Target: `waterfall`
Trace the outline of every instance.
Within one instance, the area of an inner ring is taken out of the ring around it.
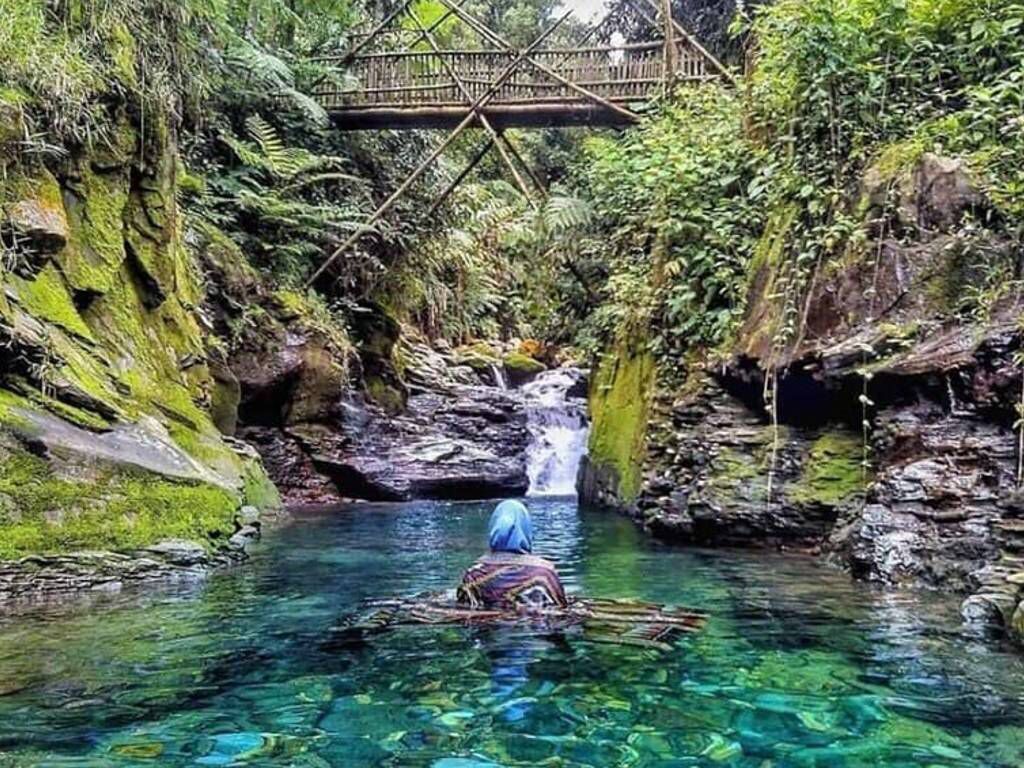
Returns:
[[[499,364],[491,364],[490,367],[495,386],[502,391],[508,391],[508,386],[503,367]]]
[[[527,450],[527,468],[530,496],[572,496],[576,494],[576,478],[580,462],[587,449],[588,427],[586,401],[583,397],[570,397],[570,392],[581,383],[582,373],[575,369],[558,369],[543,373],[522,388],[528,428],[531,437]]]

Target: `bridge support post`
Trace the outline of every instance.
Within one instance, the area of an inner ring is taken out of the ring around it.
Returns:
[[[544,186],[532,168],[522,156],[506,133],[503,131],[498,134],[500,139],[504,143],[511,154],[526,171],[538,192],[543,195],[546,190]]]
[[[666,95],[671,93],[676,78],[677,56],[671,2],[673,0],[660,0],[664,41],[664,74]]]
[[[444,203],[479,163],[495,143],[493,138],[488,138],[486,141],[463,169],[452,181],[430,207],[424,217],[425,219],[429,219],[441,208]]]

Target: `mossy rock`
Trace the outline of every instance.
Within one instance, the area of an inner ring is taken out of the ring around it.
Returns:
[[[535,359],[519,352],[512,352],[505,355],[502,359],[502,364],[510,383],[514,386],[519,386],[528,382],[547,369],[546,365]]]
[[[59,257],[61,268],[73,290],[80,293],[100,295],[108,291],[126,256],[123,218],[128,199],[129,180],[125,172],[97,173],[88,162],[81,162],[76,181],[65,190],[64,199],[72,229],[68,247]]]
[[[81,468],[66,473],[46,460],[0,442],[0,494],[12,502],[0,518],[0,559],[14,559],[33,554],[57,553],[78,550],[131,550],[145,547],[170,538],[187,539],[210,545],[232,534],[239,500],[235,494],[223,488],[207,484],[182,482],[144,472],[126,472],[97,467],[83,477]]]
[[[641,472],[645,448],[650,406],[656,378],[656,363],[653,355],[641,349],[639,343],[621,339],[601,362],[592,381],[589,400],[592,423],[589,442],[589,453],[583,485],[595,482],[603,487],[601,491],[612,494],[620,504],[628,506],[637,498],[641,484]],[[594,488],[584,494],[591,501],[597,501]]]
[[[803,464],[800,478],[786,488],[787,495],[794,503],[837,506],[859,498],[864,492],[867,480],[863,465],[864,450],[862,436],[836,428],[823,434],[813,443]]]
[[[17,297],[17,303],[32,317],[60,327],[66,331],[86,340],[95,341],[92,331],[82,319],[61,273],[50,263],[45,266],[34,279],[28,280],[12,275],[7,278]]]
[[[226,364],[218,362],[210,367],[213,384],[211,395],[211,419],[220,432],[225,435],[233,436],[237,430],[239,406],[241,401],[241,387],[238,379]]]
[[[755,359],[766,357],[770,352],[776,332],[782,319],[781,304],[776,298],[777,288],[776,284],[782,272],[791,232],[798,218],[799,207],[791,205],[785,205],[770,213],[766,226],[747,267],[746,286],[746,311],[743,325],[736,333],[735,339],[728,340],[727,347],[732,354],[742,352]]]
[[[364,388],[368,397],[391,414],[397,414],[405,409],[408,398],[408,391],[399,371],[400,365],[397,360],[397,348],[401,333],[401,325],[382,307],[371,303],[366,311],[355,315],[352,321],[352,328],[362,364]]]
[[[407,401],[407,392],[393,385],[380,376],[366,375],[364,379],[365,390],[368,397],[390,415],[395,415],[404,411]]]
[[[18,93],[0,87],[0,164],[7,160],[14,160],[20,152],[20,142],[24,139],[25,133],[24,115]]]
[[[254,454],[245,460],[242,478],[242,500],[244,504],[255,507],[261,512],[276,511],[283,508],[283,503],[279,491],[267,474],[258,456]]]
[[[59,252],[67,243],[70,231],[60,185],[50,172],[43,168],[29,177],[15,175],[0,184],[0,199],[1,207],[0,225],[16,232],[20,238],[30,242],[33,251],[40,257],[40,265],[47,255]]]
[[[485,342],[477,342],[456,348],[453,353],[456,364],[468,366],[479,373],[491,370],[502,365],[502,358],[498,351]]]

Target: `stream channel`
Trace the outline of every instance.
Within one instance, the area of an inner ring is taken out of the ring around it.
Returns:
[[[0,766],[291,766],[421,766],[425,768],[713,766],[785,766],[1024,766],[1024,659],[1017,651],[962,629],[955,596],[876,589],[811,558],[756,552],[706,551],[661,545],[615,514],[579,508],[569,493],[587,436],[583,402],[566,396],[572,379],[553,371],[524,390],[531,442],[527,457],[538,552],[557,562],[569,593],[650,600],[693,607],[709,613],[708,626],[666,651],[594,643],[578,637],[519,629],[421,627],[396,630],[357,650],[328,649],[323,642],[332,627],[367,599],[451,588],[484,547],[491,503],[427,501],[394,504],[357,504],[297,513],[253,548],[249,563],[194,583],[91,598],[0,621]]]

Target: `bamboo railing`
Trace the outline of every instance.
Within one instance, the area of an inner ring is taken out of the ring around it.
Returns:
[[[414,50],[410,51],[360,54],[347,62],[348,73],[357,86],[346,90],[322,89],[311,95],[326,109],[333,112],[379,108],[397,109],[454,108],[466,105],[466,94],[453,77],[454,73],[474,100],[482,96],[496,79],[518,57],[515,51],[481,50]],[[665,82],[665,53],[662,41],[568,49],[538,49],[531,54],[532,60],[555,71],[567,80],[611,102],[626,103],[649,100]],[[578,105],[587,101],[586,96],[552,77],[530,62],[525,62],[497,90],[489,106]],[[685,41],[676,42],[674,81],[679,82],[712,79],[705,56]]]

